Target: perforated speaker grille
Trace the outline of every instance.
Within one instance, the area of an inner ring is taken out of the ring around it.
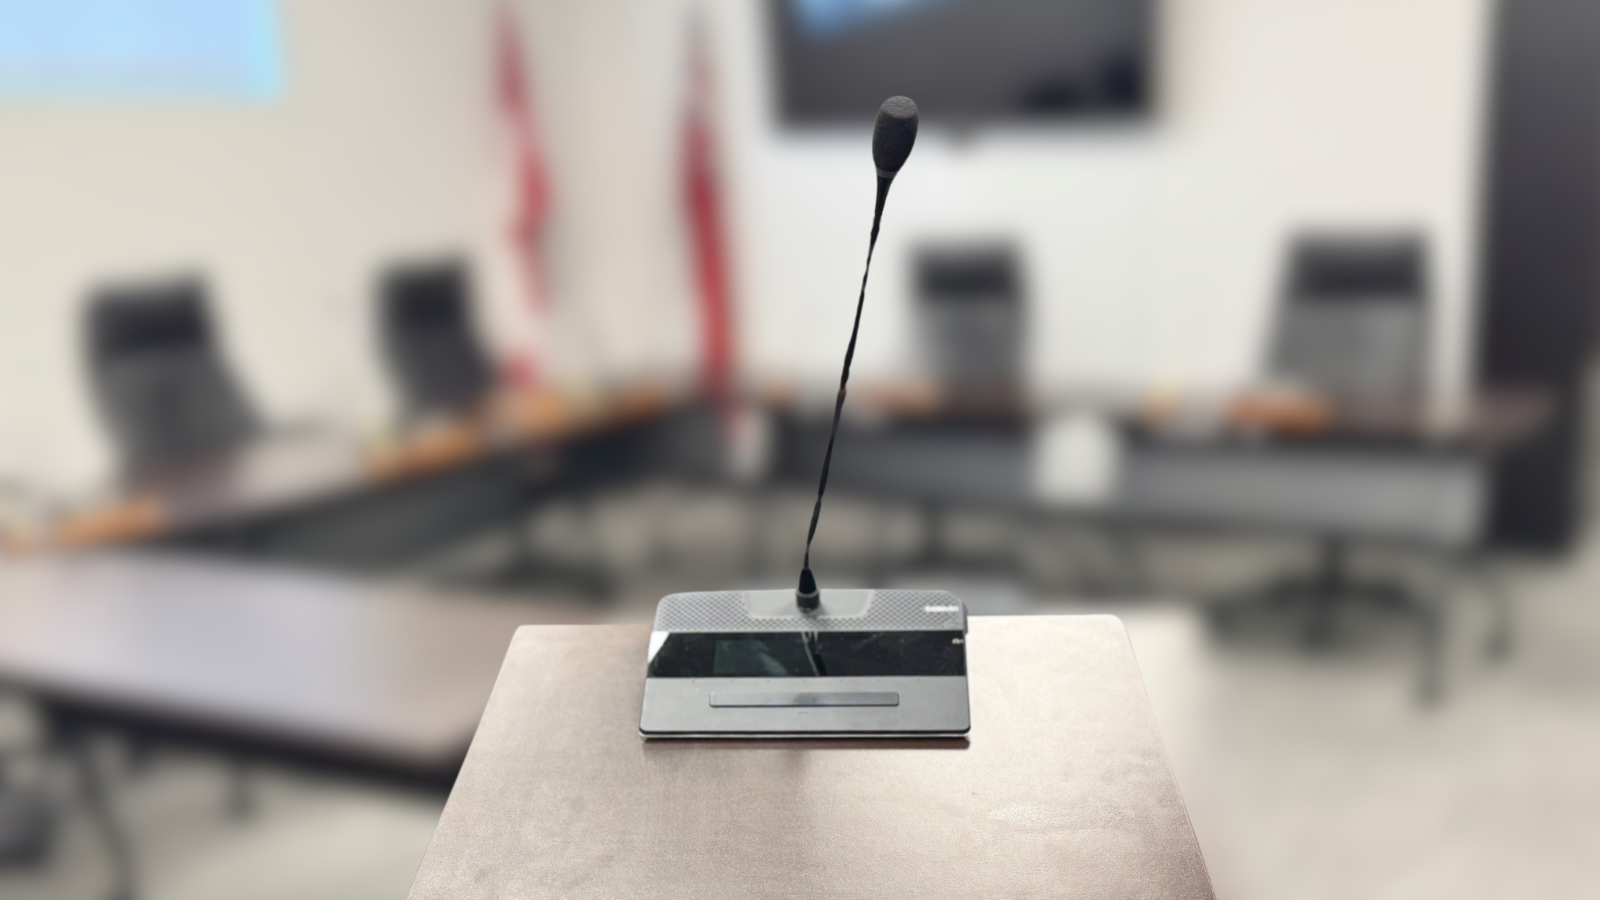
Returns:
[[[965,631],[965,610],[961,600],[945,591],[882,590],[872,592],[865,614],[857,616],[803,616],[797,612],[791,616],[751,616],[743,592],[704,592],[673,594],[662,599],[658,606],[654,627],[656,631],[690,632],[845,631]]]

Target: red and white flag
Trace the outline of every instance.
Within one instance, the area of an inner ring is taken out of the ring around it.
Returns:
[[[541,324],[547,311],[547,280],[543,249],[552,200],[548,173],[529,83],[518,20],[509,5],[501,5],[496,22],[496,100],[503,121],[511,163],[511,212],[506,234],[518,269],[529,319]],[[527,386],[536,382],[541,374],[535,348],[524,346],[507,361],[509,379],[515,384]]]
[[[761,477],[770,458],[771,429],[768,419],[757,407],[741,402],[736,393],[733,303],[720,164],[713,121],[714,87],[712,67],[702,21],[695,19],[690,30],[688,99],[684,122],[682,176],[701,329],[700,388],[719,410],[727,461],[731,476],[747,482]]]
[[[712,119],[713,87],[711,66],[701,23],[696,21],[690,32],[688,101],[686,105],[683,138],[683,185],[701,325],[700,388],[719,401],[729,399],[733,385],[732,311],[728,258],[724,226],[721,182]]]

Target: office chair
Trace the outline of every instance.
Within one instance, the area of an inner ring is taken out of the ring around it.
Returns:
[[[1237,473],[1245,478],[1229,488],[1214,471],[1208,476],[1219,518],[1272,519],[1263,509],[1277,509],[1285,527],[1309,530],[1316,544],[1313,568],[1251,588],[1210,606],[1213,625],[1228,626],[1242,607],[1307,604],[1302,639],[1310,647],[1329,643],[1339,607],[1357,601],[1402,612],[1417,621],[1425,658],[1421,695],[1427,701],[1438,696],[1442,613],[1437,604],[1402,581],[1357,577],[1349,569],[1351,543],[1367,540],[1386,542],[1398,534],[1420,534],[1419,514],[1403,489],[1422,480],[1464,481],[1459,460],[1426,461],[1332,446],[1323,452],[1325,477],[1315,477],[1307,470],[1292,478],[1278,477],[1271,464]],[[1307,236],[1292,244],[1283,291],[1267,355],[1270,376],[1343,402],[1416,403],[1423,394],[1427,369],[1429,320],[1426,249],[1420,236]],[[1474,503],[1427,509],[1442,546],[1453,546],[1473,528]],[[1397,477],[1390,470],[1415,472],[1386,489],[1382,479]]]
[[[461,412],[484,398],[494,386],[494,370],[472,327],[472,290],[468,273],[460,263],[396,267],[385,274],[380,285],[379,323],[382,352],[408,416]]]
[[[377,312],[380,349],[406,417],[413,420],[469,413],[492,392],[496,381],[493,366],[473,327],[473,289],[468,269],[458,261],[395,265],[383,273],[378,283]],[[453,573],[451,579],[498,586],[519,584],[552,567],[533,550],[525,523],[519,518],[500,529],[509,541],[510,555],[504,562],[474,573]]]
[[[1016,407],[1020,393],[1022,347],[1025,322],[1022,276],[1016,248],[1008,242],[920,247],[915,256],[916,314],[926,362],[941,388],[947,404],[958,408],[947,412],[998,412]]]
[[[1324,394],[1346,399],[1416,399],[1424,389],[1428,350],[1429,313],[1425,247],[1419,237],[1310,237],[1301,238],[1292,248],[1287,277],[1277,315],[1269,366],[1271,375]]]
[[[190,458],[238,446],[257,435],[261,427],[257,414],[236,381],[214,337],[204,285],[195,278],[166,283],[106,288],[93,297],[87,315],[87,362],[92,391],[102,417],[126,467],[136,468]]]

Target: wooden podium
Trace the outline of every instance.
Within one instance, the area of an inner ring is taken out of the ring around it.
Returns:
[[[973,729],[968,740],[925,742],[645,742],[638,733],[649,626],[527,626],[519,629],[410,895],[414,900],[484,898],[595,898],[599,900],[746,900],[948,898],[1213,898],[1210,881],[1157,730],[1123,625],[1113,617],[973,617],[968,644]]]

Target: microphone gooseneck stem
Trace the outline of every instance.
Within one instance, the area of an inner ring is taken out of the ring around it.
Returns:
[[[844,359],[839,387],[836,398],[829,438],[821,470],[817,495],[808,530],[803,565],[796,596],[798,607],[808,612],[817,610],[821,595],[809,565],[809,554],[817,528],[842,411],[847,395],[847,386],[857,342],[872,258],[880,228],[881,218],[893,177],[879,171],[875,207],[869,241],[869,247],[850,338]]]

